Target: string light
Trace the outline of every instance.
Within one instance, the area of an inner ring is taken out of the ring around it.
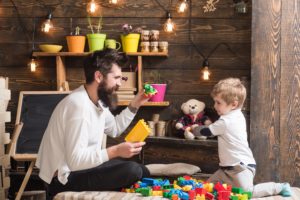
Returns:
[[[184,13],[188,8],[187,0],[181,0],[178,4],[177,8],[177,12],[180,13]]]
[[[174,32],[175,28],[175,24],[173,22],[171,18],[171,13],[169,12],[167,12],[167,20],[164,25],[164,31],[170,33]]]
[[[53,27],[53,24],[51,18],[52,20],[52,15],[50,12],[47,16],[46,20],[44,21],[41,28],[42,32],[48,33]]]
[[[35,56],[34,58],[32,55],[31,60],[28,65],[30,68],[31,72],[35,72],[38,65],[38,63],[36,61]]]
[[[118,0],[109,0],[110,5],[111,4],[116,4],[114,5],[118,4]]]
[[[88,13],[93,15],[94,14],[98,12],[99,11],[99,7],[101,7],[94,1],[96,0],[91,0],[87,5],[87,11]],[[117,0],[113,0],[115,1]]]
[[[209,70],[209,64],[207,59],[206,58],[203,62],[203,67],[201,71],[202,75],[202,79],[206,81],[209,80],[210,80],[210,76],[211,74]]]

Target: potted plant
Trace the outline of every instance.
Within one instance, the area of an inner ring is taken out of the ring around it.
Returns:
[[[127,24],[124,24],[122,27],[123,34],[121,34],[121,39],[123,50],[123,51],[127,53],[130,52],[137,52],[138,48],[139,41],[140,37],[140,34],[142,30],[143,29],[139,27],[135,29],[133,29],[131,25]]]
[[[88,20],[89,28],[90,28],[92,33],[91,34],[87,34],[87,36],[89,47],[89,51],[92,52],[98,50],[103,50],[104,46],[104,42],[106,38],[106,34],[100,33],[100,32],[102,29],[102,17],[100,17],[99,16],[97,25],[93,25],[92,22],[92,20],[90,16],[88,16]]]
[[[71,26],[71,30],[70,35],[66,36],[67,43],[68,49],[69,52],[82,53],[84,52],[85,43],[86,37],[84,35],[80,35],[80,27],[78,26],[76,26],[74,33],[72,30],[72,24]]]
[[[161,74],[157,71],[151,71],[150,74],[149,78],[149,82],[153,88],[155,88],[157,91],[157,93],[150,98],[149,101],[156,102],[163,102],[164,100],[166,90],[167,86],[166,82],[163,79],[162,81]]]

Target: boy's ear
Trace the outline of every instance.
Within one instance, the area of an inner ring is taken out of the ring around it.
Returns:
[[[235,100],[232,104],[232,105],[234,109],[238,108],[238,104],[239,105],[237,100]]]
[[[97,83],[99,83],[103,80],[103,76],[101,72],[100,71],[96,71],[94,74],[94,78]]]

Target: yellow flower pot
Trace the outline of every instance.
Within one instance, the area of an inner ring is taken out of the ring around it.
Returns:
[[[125,35],[121,35],[121,39],[123,50],[123,51],[127,53],[132,52],[136,52],[138,51],[138,47],[140,36],[140,34],[136,33],[130,33],[132,34]]]

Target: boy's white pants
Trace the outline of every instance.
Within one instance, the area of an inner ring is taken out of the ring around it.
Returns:
[[[231,185],[233,186],[231,187],[236,187],[243,188],[244,191],[248,191],[252,192],[253,198],[258,198],[260,197],[276,195],[280,193],[282,189],[282,184],[278,183],[272,182],[261,183],[256,185],[253,185],[253,181],[255,174],[255,168],[254,168],[240,164],[237,165],[232,167],[232,169],[220,169],[215,172],[208,180],[208,182],[216,183],[218,182],[225,183]]]

